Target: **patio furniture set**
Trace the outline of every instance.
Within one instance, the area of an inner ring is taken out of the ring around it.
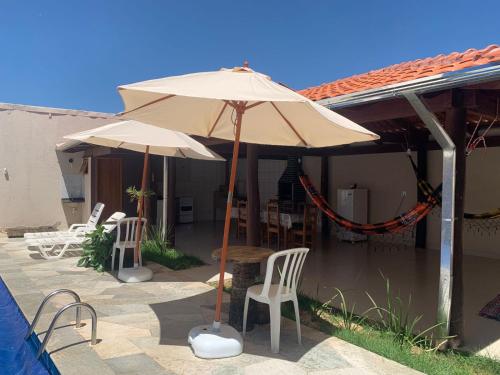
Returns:
[[[308,204],[301,204],[296,211],[281,211],[279,200],[272,199],[266,204],[266,209],[260,211],[260,219],[262,230],[262,238],[267,240],[267,247],[271,246],[271,242],[275,240],[277,249],[286,249],[289,245],[307,247],[314,249],[317,237],[318,210],[316,206]],[[238,238],[246,234],[247,222],[248,218],[247,213],[247,204],[246,200],[238,200],[236,207],[232,207],[231,214],[232,218],[236,219],[236,234]]]
[[[273,352],[279,352],[280,312],[280,306],[282,302],[290,301],[294,303],[295,313],[298,318],[298,305],[296,291],[303,263],[309,249],[305,248],[292,249],[276,252],[268,248],[245,246],[231,246],[228,250],[227,261],[234,263],[229,316],[229,324],[245,334],[247,330],[253,329],[254,323],[266,324],[270,318],[271,327],[271,344]],[[95,230],[105,206],[103,203],[97,203],[86,224],[73,224],[68,231],[39,232],[25,233],[25,238],[27,245],[36,247],[42,257],[46,259],[61,259],[67,251],[80,249],[88,234]],[[103,223],[105,233],[112,233],[116,228],[116,239],[111,252],[111,270],[115,270],[115,258],[117,249],[119,253],[118,272],[124,269],[124,259],[126,250],[135,248],[139,218],[135,217],[126,218],[124,213],[116,212]],[[249,303],[251,299],[269,306],[269,319],[265,316],[259,320],[257,305]],[[279,283],[273,284],[273,273],[275,269],[275,261],[280,258],[284,258],[284,263],[280,273]],[[254,284],[260,274],[260,264],[267,259],[266,275],[263,284]],[[148,219],[141,218],[141,231],[143,236]],[[220,259],[221,249],[216,249],[211,255],[216,259]],[[300,319],[297,319],[297,327],[298,341],[300,345]],[[138,265],[142,266],[142,257],[139,251]]]
[[[261,216],[265,224],[268,243],[276,236],[279,249],[282,240],[286,248],[290,239],[301,247],[270,254],[268,249],[229,248],[229,234],[240,142],[285,146],[322,147],[376,140],[378,136],[353,122],[287,88],[271,80],[269,76],[253,71],[246,61],[243,66],[218,71],[183,75],[119,86],[118,90],[125,105],[125,111],[119,115],[124,121],[67,137],[76,140],[110,147],[130,149],[145,153],[141,192],[145,190],[145,182],[149,153],[178,157],[193,157],[217,161],[217,156],[186,134],[208,138],[212,137],[234,141],[226,207],[224,231],[220,255],[220,268],[214,319],[213,323],[195,327],[188,333],[188,340],[196,356],[203,358],[220,358],[240,355],[243,350],[243,339],[236,329],[220,322],[226,261],[231,260],[235,262],[234,294],[245,294],[242,317],[242,328],[244,333],[249,322],[250,299],[269,305],[271,326],[271,345],[273,352],[279,351],[280,307],[282,302],[293,301],[297,318],[297,331],[300,344],[300,323],[296,290],[303,264],[308,251],[306,245],[314,245],[318,212],[315,208],[305,206],[302,215],[302,224],[296,213],[280,213],[279,202],[269,202],[267,209]],[[118,277],[125,282],[137,282],[152,279],[152,272],[140,264],[140,242],[143,229],[141,217],[144,200],[143,194],[139,200],[139,218],[116,222],[115,227],[125,223],[125,245],[115,246],[113,253],[120,248],[120,266],[122,266],[124,249],[135,241],[134,254],[134,267],[130,269],[120,268]],[[73,241],[80,245],[86,232],[95,230],[96,218],[88,224],[48,238],[25,240],[37,246],[43,257],[53,251],[60,258]],[[249,285],[262,260],[268,256],[265,282],[260,285]],[[245,204],[237,206],[238,234],[246,227],[248,218]],[[277,260],[280,261],[279,283],[272,282]],[[185,155],[190,148],[196,152],[193,156]],[[56,252],[58,246],[63,246],[63,250]],[[233,306],[242,299],[234,299]],[[154,135],[160,131],[167,131],[160,135]],[[294,228],[294,223],[299,223],[299,227]],[[160,145],[162,140],[169,142]]]

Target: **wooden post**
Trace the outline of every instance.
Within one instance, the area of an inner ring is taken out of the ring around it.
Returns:
[[[329,195],[329,156],[321,156],[321,181],[320,192],[323,197],[328,201]],[[323,236],[329,236],[330,232],[330,222],[328,216],[324,213],[322,213],[322,224],[321,231]]]
[[[246,149],[247,171],[247,239],[246,241],[248,246],[260,246],[261,242],[260,211],[260,201],[258,175],[258,145],[254,144],[247,144]]]
[[[419,177],[427,181],[427,174],[428,152],[427,150],[428,134],[416,136],[417,148],[417,172]],[[427,228],[427,217],[425,217],[416,224],[415,244],[416,248],[426,248]],[[426,198],[424,194],[419,190],[417,185],[417,198],[418,202],[424,202]]]
[[[221,253],[220,263],[219,278],[216,303],[214,323],[214,328],[219,328],[221,319],[222,299],[223,295],[225,270],[229,240],[229,234],[231,222],[231,216],[232,204],[237,168],[239,152],[241,128],[242,120],[245,109],[246,103],[242,103],[232,104],[236,112],[235,140],[234,141],[231,165],[231,170],[228,191],[228,196],[226,205],[225,222],[223,236],[223,241]]]
[[[463,226],[466,167],[466,155],[465,151],[466,133],[466,111],[463,101],[463,92],[459,90],[452,90],[452,106],[446,112],[445,125],[445,129],[456,146],[456,170],[455,199],[454,241],[453,252],[453,261],[451,273],[452,279],[451,313],[450,316],[450,335],[455,335],[456,337],[450,340],[450,345],[454,348],[460,346],[462,342],[464,329],[463,328]]]
[[[176,159],[173,157],[168,157],[167,165],[168,173],[167,202],[167,220],[166,220],[168,228],[167,227],[168,241],[170,242],[171,246],[175,246],[175,237],[176,215],[176,194],[175,190],[176,186]]]
[[[167,206],[168,202],[167,198],[168,196],[168,157],[164,156],[163,157],[163,189],[162,194],[163,198],[162,203],[162,221],[161,219],[164,238],[167,238],[168,234],[167,209],[168,210]]]
[[[147,146],[146,151],[144,155],[144,159],[142,179],[141,186],[141,195],[139,199],[138,221],[136,228],[136,242],[134,252],[134,268],[137,268],[139,264],[139,256],[141,239],[142,231],[142,218],[144,210],[145,194],[147,183],[148,170],[149,156],[149,146]]]

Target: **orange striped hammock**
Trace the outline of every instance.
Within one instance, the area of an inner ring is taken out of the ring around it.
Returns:
[[[389,233],[394,233],[402,231],[409,227],[414,225],[428,215],[436,205],[440,204],[440,198],[441,186],[426,194],[426,198],[425,202],[420,202],[410,210],[405,213],[387,221],[373,224],[364,224],[351,221],[334,212],[326,200],[315,188],[309,179],[306,175],[301,175],[300,180],[305,190],[315,205],[340,227],[355,233],[369,235],[379,235]]]

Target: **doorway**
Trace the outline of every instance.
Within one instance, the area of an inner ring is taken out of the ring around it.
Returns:
[[[123,192],[122,185],[122,159],[118,158],[96,158],[96,178],[97,182],[96,191],[96,201],[104,203],[105,207],[102,216],[104,220],[117,211],[122,211],[123,206],[122,201]]]

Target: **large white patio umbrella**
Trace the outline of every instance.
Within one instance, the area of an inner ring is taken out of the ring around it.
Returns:
[[[146,188],[147,173],[149,160],[149,154],[153,154],[172,157],[187,158],[206,160],[217,160],[221,161],[226,160],[200,143],[183,133],[145,124],[138,121],[130,120],[110,124],[89,130],[65,136],[65,139],[73,140],[106,147],[126,149],[144,153],[144,161],[141,188],[142,193],[139,199],[138,216],[138,222],[136,230],[136,242],[134,252],[134,267],[121,269],[118,274],[119,279],[126,282],[138,282],[150,280],[152,276],[152,271],[146,267],[139,267],[138,263],[142,230],[142,220],[144,205],[144,192]]]
[[[234,141],[232,161],[221,256],[219,280],[214,323],[210,326],[195,327],[190,333],[189,340],[197,356],[208,358],[225,357],[240,354],[242,350],[242,340],[236,330],[228,326],[220,324],[224,277],[230,226],[230,219],[240,141],[259,144],[311,147],[322,147],[376,140],[378,136],[344,117],[317,104],[290,89],[272,81],[269,76],[253,71],[246,62],[242,67],[156,79],[122,86],[118,88],[125,105],[124,118],[139,120],[157,126],[205,137],[215,137]]]

